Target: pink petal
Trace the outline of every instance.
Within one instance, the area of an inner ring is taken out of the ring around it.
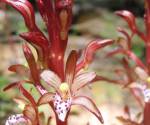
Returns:
[[[113,40],[107,39],[109,40],[97,40],[90,42],[84,50],[81,57],[79,61],[78,62],[76,71],[77,70],[78,71],[83,68],[87,66],[89,64],[90,64],[93,59],[93,57],[95,53],[97,50],[106,46],[113,43]]]
[[[72,51],[69,56],[66,64],[65,76],[66,74],[65,78],[65,82],[67,82],[70,86],[73,82],[75,73],[77,58],[77,52],[76,51]]]
[[[2,2],[4,2],[10,5],[15,8],[15,9],[21,13],[24,18],[26,26],[29,28],[27,29],[34,31],[32,30],[37,30],[37,28],[35,24],[35,17],[33,8],[30,2],[27,1],[29,0],[2,0]]]
[[[42,75],[40,75],[43,80],[49,85],[57,90],[58,90],[60,83],[61,85],[61,81],[60,78],[57,76],[58,75],[53,72],[49,70],[45,70],[40,74]]]
[[[72,85],[72,89],[73,93],[74,93],[80,89],[86,86],[86,85],[90,85],[89,84],[96,76],[95,72],[85,72],[76,76]]]
[[[135,70],[135,71],[139,78],[145,82],[147,79],[149,75],[148,74],[145,70],[140,67],[136,67]]]
[[[93,100],[88,97],[84,96],[78,96],[74,98],[73,97],[72,104],[73,105],[79,105],[84,108],[86,109],[97,117],[101,123],[104,123],[102,116],[99,110],[96,106],[94,102],[92,101]]]

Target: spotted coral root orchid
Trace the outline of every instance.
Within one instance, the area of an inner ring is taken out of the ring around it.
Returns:
[[[69,56],[66,63],[64,57],[66,53],[65,52],[67,46],[69,29],[71,24],[72,16],[72,12],[73,0],[37,0],[36,2],[41,16],[45,24],[47,31],[47,35],[41,31],[38,27],[36,23],[34,10],[32,4],[27,0],[0,0],[0,2],[3,2],[11,6],[19,12],[23,16],[25,24],[29,32],[19,34],[21,35],[19,36],[28,42],[28,43],[23,44],[23,50],[28,66],[17,64],[9,67],[9,70],[16,73],[27,80],[20,80],[19,82],[15,82],[9,85],[4,89],[5,91],[16,87],[21,89],[22,94],[28,99],[29,97],[31,105],[27,108],[32,110],[25,109],[26,105],[20,107],[24,108],[23,115],[17,115],[17,117],[10,117],[14,119],[12,121],[8,119],[6,122],[7,125],[17,124],[17,119],[21,119],[23,123],[24,122],[30,121],[32,125],[43,125],[46,123],[40,123],[40,120],[38,107],[42,104],[48,103],[52,108],[56,117],[56,125],[67,125],[67,121],[72,105],[79,105],[83,107],[93,114],[98,118],[101,123],[103,123],[103,119],[100,112],[91,98],[86,95],[82,95],[79,93],[81,89],[96,81],[105,79],[99,76],[94,72],[85,71],[84,69],[92,62],[94,54],[97,50],[113,43],[113,40],[108,39],[106,40],[94,40],[88,44],[86,48],[82,52],[81,56],[79,56],[78,52],[73,50]],[[32,97],[29,91],[26,91],[23,86],[26,82],[31,84],[39,92],[40,96],[36,101],[34,96]],[[29,44],[35,48],[37,55],[37,59],[35,58],[33,53],[29,46]],[[49,87],[54,89],[54,92],[49,92],[47,88],[44,87],[44,83],[48,84]],[[30,125],[29,122],[25,124]],[[22,116],[25,115],[25,117]]]
[[[120,119],[124,125],[127,122],[131,124],[132,125],[149,125],[150,123],[149,115],[150,109],[150,22],[150,2],[149,0],[145,0],[145,11],[143,23],[145,26],[145,32],[141,32],[136,23],[136,18],[132,12],[126,10],[118,11],[117,10],[116,14],[124,19],[127,23],[131,32],[131,34],[127,32],[128,31],[123,28],[119,28],[119,32],[120,32],[126,37],[120,38],[117,40],[117,44],[118,44],[117,48],[108,54],[108,56],[116,56],[114,55],[119,54],[123,55],[123,58],[121,62],[123,66],[122,76],[118,75],[122,77],[125,76],[125,79],[124,79],[119,83],[125,87],[123,88],[129,89],[131,93],[139,103],[144,112],[142,112],[143,116],[142,121],[138,122],[130,119],[124,119],[122,116]],[[144,61],[141,59],[133,52],[132,47],[131,41],[132,41],[135,35],[139,36],[144,43],[145,45],[145,52],[146,56],[144,60]]]

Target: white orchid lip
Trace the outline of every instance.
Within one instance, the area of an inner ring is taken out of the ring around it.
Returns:
[[[7,119],[5,125],[24,125],[28,122],[27,121],[24,117],[23,114],[16,114],[18,115],[13,115],[8,118],[8,121]]]
[[[146,102],[150,102],[150,89],[146,89],[143,91],[144,97],[144,101]]]
[[[65,121],[66,116],[69,110],[70,110],[71,102],[71,98],[68,98],[68,99],[64,101],[57,93],[54,97],[54,104],[55,110],[58,116],[58,117],[61,121]]]

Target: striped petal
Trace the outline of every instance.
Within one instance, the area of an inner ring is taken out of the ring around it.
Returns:
[[[70,86],[73,82],[73,78],[74,80],[76,66],[77,58],[77,52],[76,51],[72,51],[69,56],[67,61],[66,66],[65,74],[66,76],[65,75],[66,80],[65,80]]]
[[[61,82],[60,78],[57,76],[58,75],[53,72],[49,70],[45,70],[41,73],[40,77],[41,75],[41,77],[47,84],[56,89],[58,89],[60,84],[61,84]]]
[[[80,89],[87,85],[89,85],[89,84],[96,76],[95,72],[85,72],[76,76],[72,85],[72,89],[73,93],[74,93]]]

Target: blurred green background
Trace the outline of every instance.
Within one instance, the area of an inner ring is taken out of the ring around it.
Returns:
[[[69,47],[67,52],[72,48],[76,49],[83,48],[89,42],[93,39],[98,38],[109,38],[116,39],[119,35],[116,29],[119,25],[128,29],[127,24],[121,18],[117,17],[114,13],[116,10],[120,10],[125,9],[132,11],[137,17],[137,24],[140,28],[141,31],[143,31],[144,27],[142,18],[144,13],[144,4],[143,0],[75,0],[75,4],[73,10],[73,24],[70,30]],[[6,85],[13,81],[19,80],[20,78],[7,70],[10,65],[18,63],[24,64],[26,63],[22,52],[21,44],[23,40],[18,37],[18,34],[22,32],[26,32],[27,30],[24,24],[23,19],[15,10],[7,6],[1,4],[0,7],[0,68],[0,125],[3,125],[5,121],[9,115],[18,112],[17,106],[11,99],[19,93],[15,89],[4,93],[2,90]],[[136,109],[136,103],[134,103],[133,98],[129,94],[127,90],[122,90],[122,88],[109,83],[101,82],[93,85],[93,90],[92,88],[93,93],[92,95],[98,105],[99,105],[100,109],[104,110],[106,116],[111,113],[108,111],[113,111],[118,110],[114,116],[109,116],[108,124],[106,120],[105,125],[111,125],[111,122],[116,124],[115,115],[120,115],[122,109],[125,104],[129,104],[134,108]],[[109,77],[114,77],[115,75],[111,73],[114,67],[120,67],[119,63],[113,59],[106,59],[104,55],[109,51],[112,50],[112,47],[106,47],[106,48],[98,52],[95,57],[95,62],[91,66],[91,70],[96,70],[98,74]],[[135,36],[133,42],[134,43],[133,50],[140,58],[144,58],[144,51],[143,53],[144,47],[143,42],[139,38]],[[43,23],[39,14],[34,0],[30,0],[34,6],[36,11],[36,21],[41,29],[46,32],[46,29]],[[75,112],[79,112],[76,109]],[[69,125],[73,125],[73,123]]]

